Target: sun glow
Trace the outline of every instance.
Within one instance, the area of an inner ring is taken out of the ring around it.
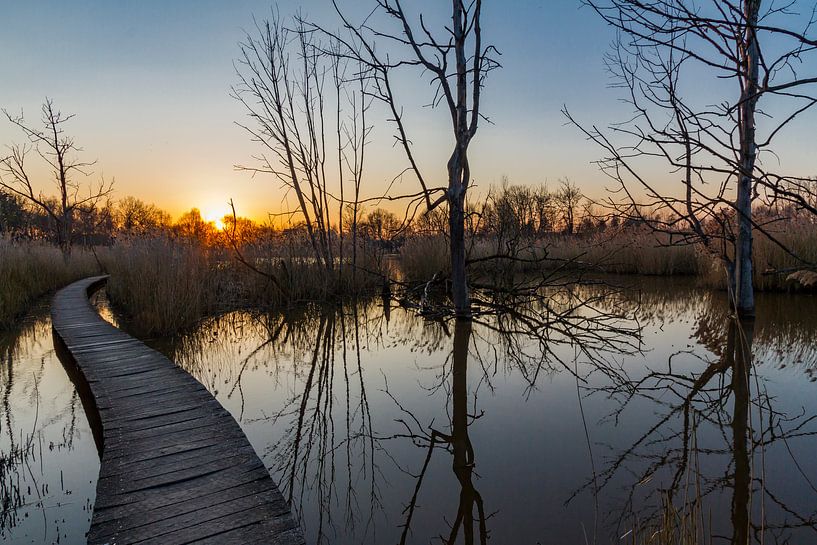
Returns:
[[[226,228],[224,217],[231,214],[231,212],[228,207],[223,205],[221,206],[210,206],[202,208],[202,216],[204,220],[213,224],[217,230],[222,231]]]

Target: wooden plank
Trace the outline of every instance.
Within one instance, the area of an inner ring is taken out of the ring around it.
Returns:
[[[285,500],[236,421],[197,380],[161,354],[109,324],[97,315],[87,298],[91,292],[103,285],[107,277],[92,277],[72,284],[56,294],[51,309],[56,342],[62,343],[79,374],[92,398],[86,405],[101,425],[101,462],[96,501],[88,537],[88,544],[200,544],[265,543],[273,545],[302,545],[305,540]]]

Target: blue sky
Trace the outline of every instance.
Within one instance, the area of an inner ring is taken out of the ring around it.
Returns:
[[[117,196],[133,195],[158,204],[176,214],[193,205],[220,213],[229,197],[235,199],[240,211],[258,218],[281,208],[281,191],[275,183],[235,171],[234,164],[247,164],[257,148],[234,122],[245,116],[239,104],[228,95],[236,80],[233,64],[245,28],[251,27],[253,14],[261,18],[270,12],[270,3],[258,1],[170,0],[129,2],[52,0],[5,3],[4,30],[0,35],[0,106],[34,119],[45,96],[52,97],[63,111],[77,113],[69,128],[89,157],[98,159],[97,172],[116,179]],[[568,125],[559,110],[565,103],[581,119],[602,124],[624,118],[627,110],[612,89],[602,59],[615,34],[577,0],[522,1],[485,1],[483,34],[502,51],[502,69],[491,73],[484,94],[483,111],[495,124],[483,124],[472,148],[472,169],[479,188],[486,188],[506,174],[513,182],[535,183],[569,177],[591,195],[600,195],[607,182],[592,163],[600,151]],[[421,107],[432,97],[428,80],[415,74],[402,77],[398,93],[406,108],[406,118],[422,162],[432,178],[444,176],[445,161],[450,151],[448,112]],[[373,195],[402,167],[401,156],[388,151],[392,127],[377,119],[367,183]],[[278,11],[285,16],[299,10],[330,27],[336,24],[328,0],[279,1]],[[20,140],[19,134],[5,122],[0,122],[0,145]],[[354,18],[362,14],[363,0],[339,2]],[[432,14],[439,1],[418,2]]]

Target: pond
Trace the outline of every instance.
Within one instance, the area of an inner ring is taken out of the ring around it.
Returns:
[[[78,392],[55,352],[49,314],[50,301],[44,300],[34,307],[15,331],[0,333],[0,465],[0,510],[0,542],[19,544],[83,543],[90,522],[99,466],[99,460],[92,432]]]
[[[308,306],[284,314],[230,313],[203,321],[197,329],[170,339],[146,339],[200,380],[237,419],[299,516],[310,543],[341,545],[396,543],[497,543],[501,544],[644,543],[665,531],[665,520],[672,519],[705,543],[812,543],[817,541],[817,314],[812,295],[759,295],[757,320],[749,324],[730,321],[725,294],[662,281],[635,280],[639,284],[623,291],[602,286],[568,286],[554,292],[547,305],[534,308],[536,317],[547,316],[547,328],[516,308],[466,324],[423,317],[413,310],[375,300],[335,307]],[[47,315],[36,309],[19,332],[3,339],[3,452],[36,442],[25,462],[4,465],[4,491],[17,482],[39,485],[3,513],[3,537],[15,543],[53,543],[82,543],[99,464],[93,438],[78,396],[52,349]],[[101,298],[97,305],[108,319],[117,322]]]

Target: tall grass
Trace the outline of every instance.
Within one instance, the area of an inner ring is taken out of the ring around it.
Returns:
[[[46,243],[30,242],[18,245],[0,237],[0,329],[5,329],[14,325],[17,319],[37,298],[82,277],[99,274],[99,266],[91,253],[80,249],[75,249],[70,258],[64,259],[59,249]]]
[[[433,278],[435,274],[440,273],[448,275],[450,271],[449,246],[447,239],[441,235],[434,236],[420,236],[409,238],[404,244],[400,252],[400,267],[404,277],[408,282],[425,282]]]
[[[625,545],[710,545],[713,541],[713,536],[703,511],[699,492],[697,497],[691,500],[687,500],[686,505],[679,507],[674,506],[668,498],[663,497],[663,507],[660,513],[646,521],[638,521],[634,522],[632,531],[622,536],[619,542]]]
[[[804,266],[804,262],[813,264],[817,262],[817,225],[808,217],[789,219],[763,228],[776,240],[773,240],[756,229],[753,235],[753,281],[756,291],[791,291],[800,287],[799,283],[788,278],[791,272]],[[707,287],[724,288],[726,280],[726,275],[721,264],[711,260],[701,275],[701,284]]]
[[[113,304],[126,312],[134,325],[144,334],[160,334],[172,332],[190,325],[215,306],[217,292],[217,268],[213,266],[205,250],[199,245],[173,241],[163,238],[137,239],[115,245],[104,254],[103,260],[110,275],[107,291]]]
[[[636,228],[618,232],[602,232],[587,236],[553,236],[541,242],[540,254],[546,257],[545,266],[561,266],[565,264],[611,274],[635,274],[668,276],[677,275],[696,275],[702,266],[702,257],[693,245],[676,245],[667,235]]]
[[[328,271],[313,259],[304,256],[299,246],[252,247],[243,249],[241,258],[247,263],[241,263],[232,252],[223,248],[209,247],[182,239],[156,238],[152,239],[135,239],[115,245],[104,254],[103,260],[111,276],[108,285],[108,293],[112,303],[127,315],[129,324],[142,334],[166,335],[193,325],[206,315],[244,308],[281,308],[308,301],[326,301],[381,288],[386,266],[380,254],[360,251],[360,263],[354,269],[349,262],[333,271]]]
[[[631,229],[625,232],[615,233],[598,233],[588,236],[578,235],[568,236],[555,234],[527,240],[515,241],[512,246],[491,237],[480,237],[469,246],[468,259],[472,261],[471,272],[499,271],[534,272],[538,270],[562,268],[579,269],[616,274],[672,275],[693,275],[698,273],[704,264],[702,255],[691,245],[673,245],[667,236],[654,234],[644,230]],[[445,274],[450,270],[447,241],[443,236],[420,236],[408,239],[401,250],[401,265],[406,279],[411,282],[429,281],[436,272]],[[507,255],[516,259],[490,258],[500,255]]]
[[[679,244],[668,235],[637,228],[628,228],[620,230],[568,236],[553,234],[516,241],[511,245],[490,237],[477,237],[470,246],[468,257],[475,263],[469,268],[474,275],[484,271],[534,272],[538,270],[563,267],[615,274],[634,274],[668,276],[697,276],[702,286],[713,288],[725,288],[726,274],[720,261],[694,244]],[[809,263],[817,263],[817,225],[809,218],[794,218],[780,221],[765,228],[777,242],[759,232],[755,232],[753,255],[755,288],[760,291],[782,291],[794,289],[798,283],[788,279],[789,273]],[[415,236],[407,241],[401,251],[402,268],[408,282],[426,282],[437,272],[445,274],[449,270],[447,241],[441,236]],[[484,259],[497,254],[507,254],[519,259]]]

